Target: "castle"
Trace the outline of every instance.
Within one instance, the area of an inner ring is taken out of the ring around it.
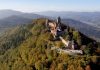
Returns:
[[[51,21],[47,19],[46,22],[46,26],[53,36],[55,40],[56,39],[59,38],[64,44],[66,49],[73,49],[74,50],[77,46],[74,42],[74,40],[70,41],[68,40],[67,42],[65,39],[64,40],[62,36],[64,32],[61,21],[61,18],[59,16],[58,19],[55,21]]]

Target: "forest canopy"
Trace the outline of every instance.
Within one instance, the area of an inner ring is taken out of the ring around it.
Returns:
[[[0,38],[0,70],[83,70],[87,68],[87,65],[89,69],[94,68],[90,66],[93,65],[95,66],[95,69],[99,67],[100,61],[100,57],[98,57],[99,55],[97,51],[98,50],[97,46],[95,49],[96,44],[95,46],[92,42],[95,41],[91,39],[81,33],[73,28],[72,28],[68,26],[68,30],[65,31],[68,32],[64,34],[63,37],[69,39],[69,38],[73,38],[77,43],[79,47],[79,49],[83,49],[84,45],[85,46],[87,47],[82,51],[84,51],[84,55],[79,55],[75,56],[73,55],[69,55],[64,53],[58,54],[56,50],[51,50],[50,48],[53,46],[57,46],[61,48],[63,47],[63,43],[62,45],[61,41],[52,41],[53,37],[52,36],[45,26],[45,19],[41,19],[43,18],[34,20],[33,21],[32,23],[19,26],[16,27],[9,32],[5,34],[1,37]],[[71,35],[72,33],[72,37],[70,37]]]

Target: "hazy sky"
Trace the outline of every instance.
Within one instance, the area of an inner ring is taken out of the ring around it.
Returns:
[[[0,0],[0,9],[11,9],[21,11],[30,12],[45,11],[100,11],[100,0]]]

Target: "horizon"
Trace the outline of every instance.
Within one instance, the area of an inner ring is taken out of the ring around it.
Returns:
[[[99,5],[100,1],[96,0],[52,0],[54,1],[48,0],[41,0],[43,1],[39,0],[11,0],[7,1],[9,0],[4,0],[2,1],[0,0],[0,10],[8,9],[13,10],[24,12],[40,12],[51,11],[55,11],[59,12],[63,11],[67,12],[65,11],[70,12],[74,12],[72,11],[77,12],[100,12],[100,3]]]
[[[60,13],[61,12],[68,12],[73,13],[74,12],[79,13],[77,12],[89,13],[95,13],[95,12],[99,13],[100,11],[54,11],[50,10],[44,11],[32,11],[34,12],[30,11],[32,12],[24,11],[17,10],[11,9],[0,9],[0,11],[13,11],[25,13],[39,13],[44,12],[42,13],[48,12],[52,13],[50,12],[56,12]]]

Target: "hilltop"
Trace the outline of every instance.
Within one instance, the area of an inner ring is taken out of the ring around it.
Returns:
[[[54,38],[50,32],[48,30],[45,23],[46,23],[46,19],[42,18],[40,19],[36,19],[32,21],[34,22],[27,24],[21,25],[14,28],[10,31],[5,34],[1,37],[0,38],[0,66],[3,68],[0,68],[0,70],[37,70],[66,70],[64,69],[73,70],[82,70],[88,67],[93,68],[92,65],[95,65],[96,68],[94,69],[98,68],[99,64],[98,61],[100,58],[96,56],[98,56],[100,55],[97,51],[98,49],[98,45],[96,41],[86,36],[77,30],[68,26],[67,26],[63,24],[61,25],[63,29],[63,25],[65,27],[64,34],[61,36],[66,40],[70,40],[74,39],[77,44],[79,50],[81,50],[85,53],[82,55],[78,55],[76,56],[70,55],[66,53],[61,53],[61,54],[56,51],[58,50],[51,50],[51,47],[58,47],[63,49],[64,47],[64,45],[61,40],[57,39],[54,39]],[[50,20],[51,22],[55,22],[55,20]]]

